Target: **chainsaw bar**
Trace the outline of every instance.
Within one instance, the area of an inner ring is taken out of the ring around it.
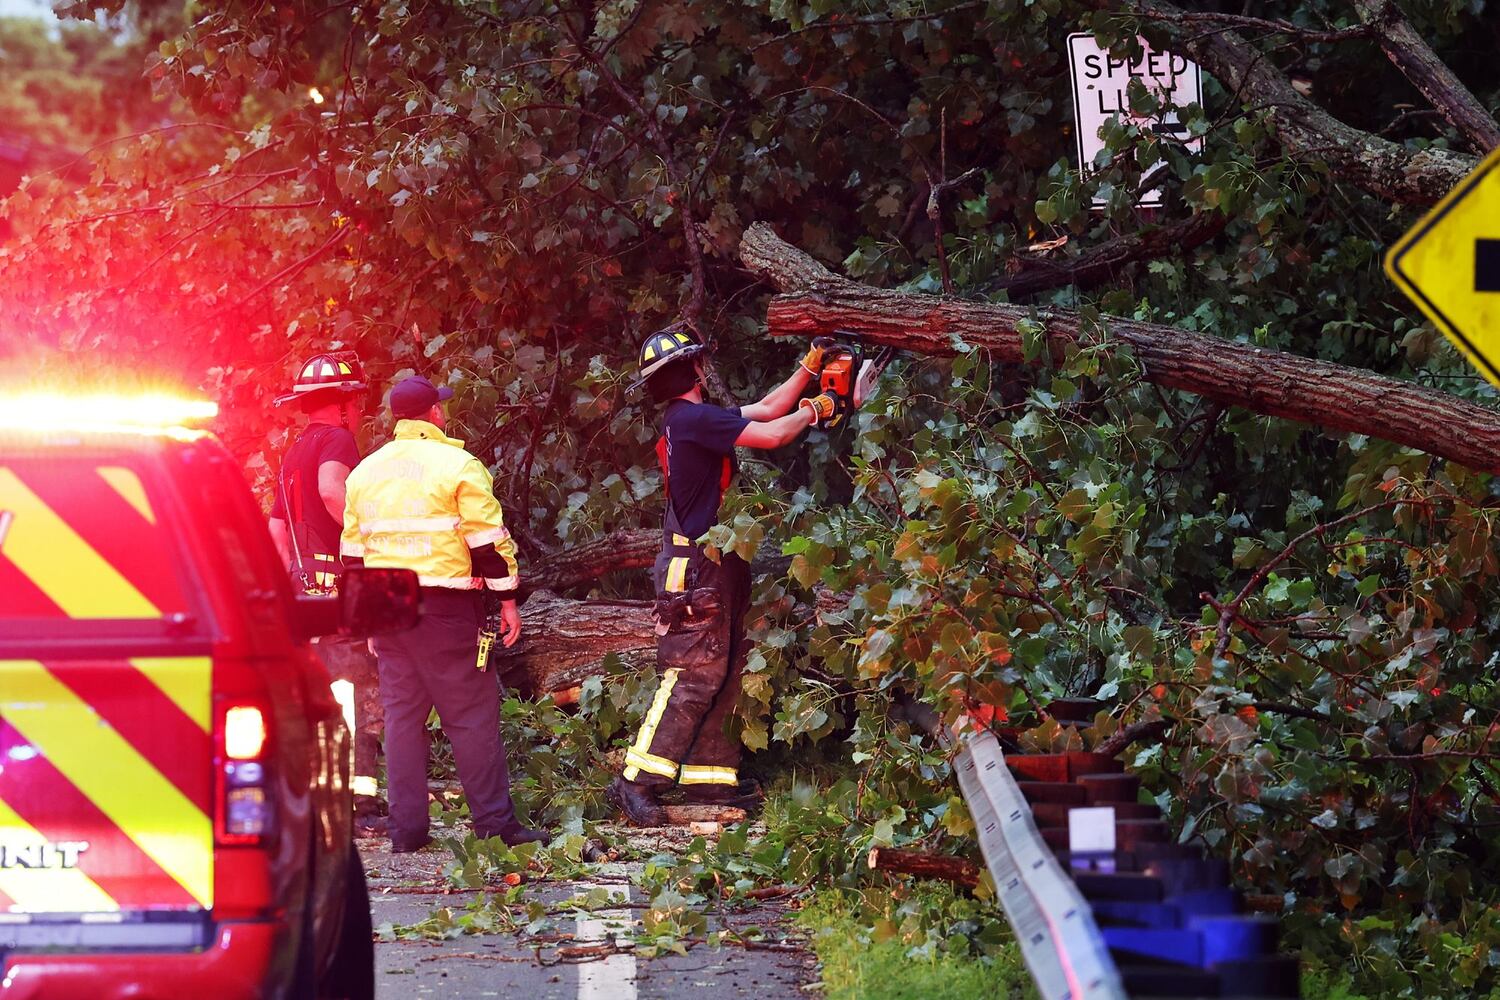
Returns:
[[[852,405],[855,410],[859,409],[865,401],[873,396],[881,376],[894,358],[897,352],[894,348],[884,347],[871,357],[863,361],[854,385],[852,396]]]

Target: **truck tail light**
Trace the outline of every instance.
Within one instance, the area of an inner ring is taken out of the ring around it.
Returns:
[[[265,711],[258,705],[230,704],[219,713],[216,737],[219,753],[219,765],[217,775],[216,841],[223,845],[259,845],[270,835],[274,818],[269,792],[265,755],[269,732]]]
[[[264,715],[258,706],[232,706],[225,711],[224,734],[225,753],[228,758],[235,760],[251,761],[259,759],[263,751],[267,735]]]

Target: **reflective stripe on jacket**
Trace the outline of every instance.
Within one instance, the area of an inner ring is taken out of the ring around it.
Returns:
[[[433,423],[405,418],[396,424],[395,439],[364,459],[349,475],[340,551],[346,560],[363,560],[367,566],[414,569],[422,586],[458,589],[487,589],[513,596],[520,583],[515,544],[504,525],[500,504],[493,495],[491,475],[482,463],[463,449],[463,442],[446,436]]]

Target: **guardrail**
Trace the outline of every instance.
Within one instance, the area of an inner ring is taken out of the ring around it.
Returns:
[[[1155,805],[1136,801],[1140,781],[1113,758],[1091,753],[1005,756],[994,733],[976,730],[956,737],[955,773],[979,834],[980,846],[1006,916],[1016,933],[1025,961],[1043,1000],[1123,1000],[1128,997],[1242,997],[1297,998],[1300,994],[1298,957],[1277,953],[1279,926],[1274,918],[1244,913],[1242,896],[1231,887],[1227,861],[1207,858],[1200,848],[1176,843]],[[1094,833],[1105,823],[1104,850],[1071,850],[1080,840],[1076,811],[1086,809]]]

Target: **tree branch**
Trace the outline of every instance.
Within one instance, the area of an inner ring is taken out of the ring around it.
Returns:
[[[1435,203],[1478,165],[1477,157],[1433,147],[1414,151],[1344,123],[1294,89],[1286,75],[1235,31],[1219,31],[1195,34],[1181,29],[1191,21],[1185,11],[1166,0],[1135,0],[1134,13],[1169,24],[1177,38],[1177,47],[1218,79],[1243,106],[1265,108],[1283,150],[1293,158],[1323,160],[1338,177],[1386,200],[1421,205]]]
[[[1096,746],[1093,752],[1113,757],[1138,740],[1145,739],[1159,739],[1171,724],[1171,720],[1163,719],[1156,719],[1128,724]]]
[[[1414,29],[1393,0],[1354,0],[1354,7],[1360,18],[1374,33],[1387,57],[1428,100],[1449,124],[1464,137],[1471,149],[1482,155],[1500,146],[1500,124],[1474,96]]]
[[[1042,292],[1071,285],[1084,290],[1114,279],[1130,263],[1182,255],[1215,238],[1224,230],[1229,218],[1220,212],[1203,212],[1171,225],[1148,227],[1109,240],[1068,259],[1054,260],[1039,257],[1017,258],[1018,268],[1015,272],[991,284],[988,289],[1006,291],[1013,300],[1024,299]]]
[[[1146,380],[1267,415],[1375,437],[1418,449],[1483,471],[1500,472],[1500,412],[1439,391],[1363,370],[1150,323],[1110,317],[1108,338],[1131,349]],[[971,302],[958,299],[873,288],[834,274],[808,255],[784,242],[765,224],[755,224],[744,233],[739,254],[746,267],[784,292],[770,302],[767,319],[770,334],[778,336],[814,336],[850,331],[868,342],[933,356],[953,356],[957,339],[990,352],[997,360],[1036,365],[1046,361],[1025,361],[1020,330],[1024,323],[1042,322],[1052,359],[1060,359],[1068,348],[1099,343],[1098,336],[1077,311],[1055,310],[1037,313],[1022,306]]]
[[[651,566],[661,545],[662,533],[655,529],[618,530],[597,539],[547,554],[525,568],[522,578],[522,590],[527,593],[540,590],[561,591],[618,570],[637,569]]]
[[[1421,500],[1393,499],[1373,504],[1328,522],[1321,523],[1303,532],[1291,540],[1280,552],[1256,569],[1249,580],[1233,599],[1221,605],[1214,603],[1221,615],[1217,626],[1214,658],[1222,657],[1230,641],[1229,631],[1234,620],[1239,617],[1241,608],[1250,595],[1260,586],[1271,572],[1289,559],[1304,542],[1312,538],[1324,536],[1327,532],[1344,524],[1358,520],[1376,511],[1405,504],[1422,504]]]

